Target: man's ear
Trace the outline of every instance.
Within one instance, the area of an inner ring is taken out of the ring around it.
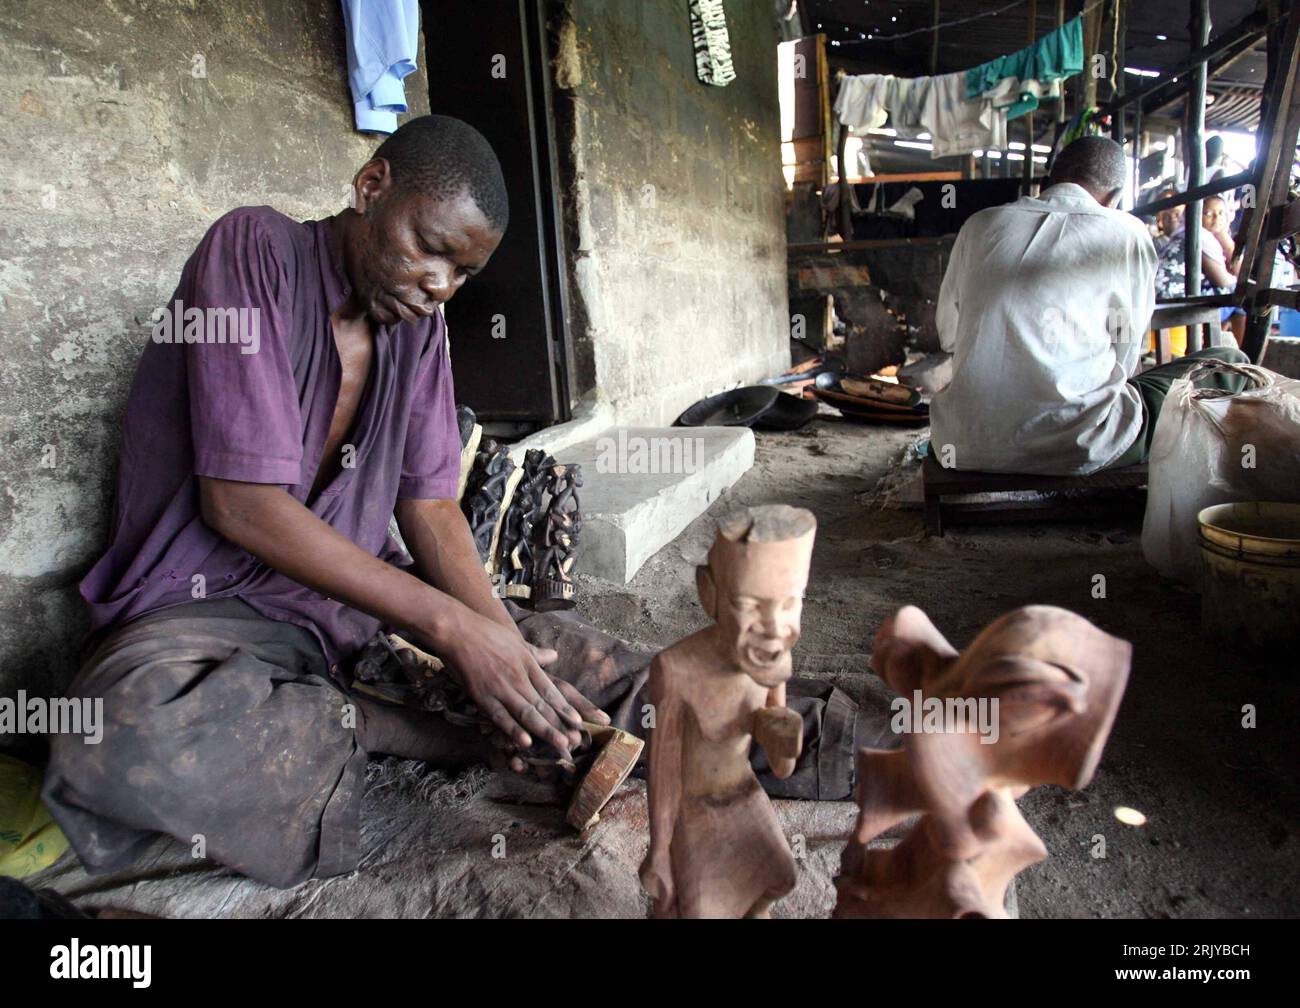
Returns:
[[[387,160],[383,158],[372,158],[359,170],[353,180],[354,208],[358,213],[364,215],[391,187],[391,171]]]
[[[716,621],[717,613],[717,599],[716,584],[711,571],[707,565],[697,565],[696,570],[696,578],[697,590],[703,607],[709,618]]]

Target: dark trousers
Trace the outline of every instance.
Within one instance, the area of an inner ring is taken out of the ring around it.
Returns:
[[[1171,362],[1148,370],[1129,379],[1129,383],[1137,388],[1141,396],[1143,407],[1143,425],[1133,445],[1109,468],[1119,468],[1144,462],[1148,459],[1155,428],[1165,400],[1174,381],[1183,378],[1195,365],[1207,359],[1236,364],[1250,363],[1249,357],[1236,347],[1214,347],[1191,352]],[[1198,387],[1212,387],[1235,394],[1241,392],[1245,385],[1245,378],[1238,374],[1220,372],[1198,383]]]
[[[43,798],[89,872],[127,868],[160,832],[170,835],[242,874],[279,887],[355,870],[360,858],[360,812],[368,752],[351,695],[332,678],[315,637],[300,627],[267,619],[237,599],[214,599],[158,610],[114,630],[99,644],[69,688],[68,696],[103,699],[102,739],[92,746],[78,736],[53,735]],[[759,749],[754,753],[754,766],[769,794],[791,797],[846,800],[852,795],[854,754],[858,745],[893,746],[886,715],[868,722],[844,693],[825,683],[796,679],[788,687],[788,704],[804,718],[805,749],[793,776],[781,782],[771,775]],[[559,651],[552,673],[571,682],[622,728],[640,736],[650,655],[634,650],[571,612],[537,614],[510,607],[526,640]],[[428,715],[429,730],[465,737],[436,715]]]

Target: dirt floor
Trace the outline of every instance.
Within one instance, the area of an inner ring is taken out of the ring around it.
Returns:
[[[661,647],[700,627],[704,617],[694,591],[693,571],[712,539],[713,517],[731,505],[782,502],[812,509],[819,527],[795,674],[829,678],[866,704],[887,705],[889,692],[868,670],[872,638],[882,618],[904,603],[920,605],[955,645],[962,648],[988,621],[1020,605],[1042,603],[1068,607],[1135,645],[1133,669],[1125,699],[1095,781],[1081,794],[1043,786],[1020,801],[1026,816],[1052,855],[1018,877],[1021,917],[1274,917],[1300,914],[1300,793],[1294,711],[1295,661],[1265,665],[1219,648],[1199,630],[1199,596],[1157,576],[1140,554],[1140,519],[1094,526],[1032,524],[999,528],[951,529],[943,539],[925,536],[920,511],[882,507],[878,485],[922,432],[854,424],[824,415],[796,434],[758,433],[757,464],[674,542],[661,549],[626,587],[583,578],[581,609],[599,625],[637,644]],[[1113,814],[1118,805],[1136,809],[1147,818],[1141,827],[1123,825]],[[1092,598],[1095,574],[1106,577],[1106,599]],[[1243,727],[1243,705],[1254,705],[1258,727]]]

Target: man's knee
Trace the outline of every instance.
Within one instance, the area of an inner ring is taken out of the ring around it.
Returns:
[[[109,690],[107,696],[72,696],[71,700],[80,704],[84,713],[82,731],[57,733],[49,735],[49,765],[46,778],[65,782],[82,794],[91,794],[129,776],[130,761],[126,739],[130,717],[122,703]]]
[[[1232,364],[1246,364],[1251,362],[1249,357],[1239,347],[1225,346],[1205,348],[1190,352],[1185,357],[1197,359],[1211,359]]]

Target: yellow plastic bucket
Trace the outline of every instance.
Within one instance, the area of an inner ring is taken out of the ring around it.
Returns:
[[[1225,643],[1258,651],[1278,651],[1300,645],[1300,504],[1275,502],[1243,502],[1217,505],[1203,509],[1198,515],[1200,548],[1204,566],[1202,590],[1202,617],[1208,630]]]

